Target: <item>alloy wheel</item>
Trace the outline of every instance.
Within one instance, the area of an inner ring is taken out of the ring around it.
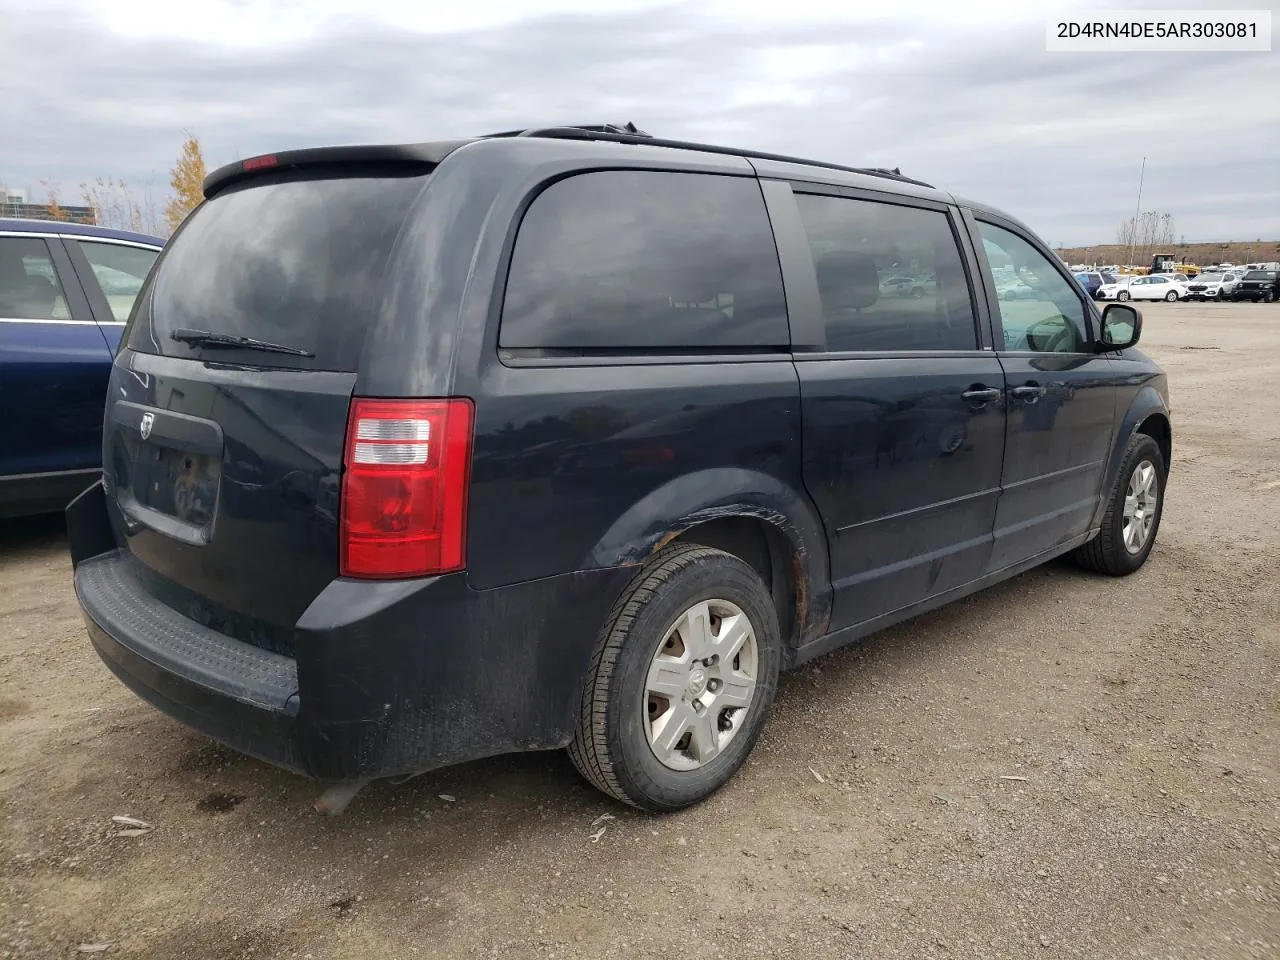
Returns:
[[[1137,554],[1144,548],[1150,538],[1158,510],[1159,486],[1158,474],[1154,465],[1150,460],[1143,460],[1135,468],[1130,477],[1125,499],[1123,515],[1123,539],[1126,550],[1132,554]]]

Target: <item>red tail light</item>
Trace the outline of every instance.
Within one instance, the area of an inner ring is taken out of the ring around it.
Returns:
[[[340,572],[343,576],[376,579],[412,578],[454,571],[465,568],[465,543],[472,439],[473,405],[469,399],[418,401],[362,399],[352,400],[347,428],[341,506]]]

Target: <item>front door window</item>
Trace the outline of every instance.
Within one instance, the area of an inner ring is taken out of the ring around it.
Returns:
[[[979,222],[979,228],[996,288],[1005,350],[1044,353],[1077,353],[1087,351],[1089,340],[1084,304],[1077,289],[1031,244],[1013,232],[991,224]]]

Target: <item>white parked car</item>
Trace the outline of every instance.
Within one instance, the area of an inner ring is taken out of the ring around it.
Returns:
[[[1130,275],[1119,275],[1116,282],[1102,285],[1095,293],[1095,299],[1103,301],[1125,299],[1119,296],[1120,292],[1126,290],[1133,281],[1142,278]]]
[[[1234,288],[1237,280],[1236,275],[1211,272],[1205,272],[1192,279],[1186,286],[1184,298],[1190,300],[1216,300],[1224,296]]]
[[[1244,275],[1240,270],[1211,270],[1196,277],[1197,282],[1211,278],[1217,278],[1217,297],[1228,297]]]
[[[996,280],[997,299],[1002,300],[1015,300],[1032,298],[1035,292],[1032,287],[1017,279]]]
[[[1128,300],[1159,300],[1176,301],[1182,298],[1186,292],[1185,285],[1174,280],[1169,275],[1157,274],[1136,277],[1125,287],[1116,292],[1115,299],[1123,301]]]

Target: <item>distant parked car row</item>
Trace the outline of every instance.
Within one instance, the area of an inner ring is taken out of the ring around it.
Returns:
[[[1161,300],[1172,302],[1183,300],[1199,301],[1222,300],[1269,302],[1280,300],[1280,271],[1268,267],[1245,271],[1205,272],[1193,277],[1180,273],[1166,273],[1134,276],[1122,275],[1109,278],[1098,284],[1091,282],[1098,274],[1076,274],[1077,281],[1094,299],[1102,301]]]

